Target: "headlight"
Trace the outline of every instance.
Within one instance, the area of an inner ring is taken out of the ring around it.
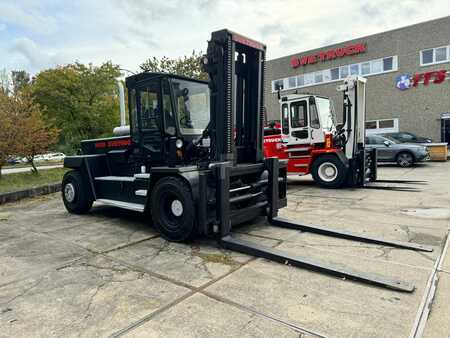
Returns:
[[[181,149],[183,145],[183,141],[181,139],[177,139],[175,144],[176,148],[180,149],[180,147]]]

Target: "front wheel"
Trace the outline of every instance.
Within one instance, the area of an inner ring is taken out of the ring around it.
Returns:
[[[402,167],[407,168],[405,167],[410,167],[412,166],[414,162],[414,158],[413,157],[410,153],[406,152],[402,152],[397,155],[396,161],[399,166]]]
[[[311,173],[315,182],[317,182],[320,186],[328,188],[339,188],[344,184],[347,172],[345,165],[335,156],[331,155],[325,155],[321,156],[314,161],[311,169]]]
[[[153,189],[151,203],[151,212],[154,225],[164,238],[170,241],[181,242],[189,240],[194,234],[196,229],[195,216],[195,207],[190,187],[183,179],[176,177],[167,177],[159,180]]]
[[[89,188],[85,183],[82,176],[80,172],[76,170],[72,170],[65,173],[62,182],[62,196],[64,204],[67,210],[71,213],[78,214],[82,214],[86,213],[92,208],[93,200],[90,193]]]

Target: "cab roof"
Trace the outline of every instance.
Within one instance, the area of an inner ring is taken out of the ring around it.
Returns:
[[[144,72],[130,76],[126,78],[126,82],[127,86],[130,85],[134,86],[139,83],[147,81],[153,79],[165,77],[170,78],[179,79],[189,81],[197,82],[206,84],[209,82],[208,81],[191,78],[181,75],[167,73],[161,72]]]

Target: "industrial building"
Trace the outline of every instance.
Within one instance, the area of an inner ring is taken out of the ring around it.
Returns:
[[[342,110],[342,94],[336,91],[336,87],[350,74],[358,74],[367,78],[366,103],[367,129],[369,133],[377,132],[408,131],[421,136],[430,137],[437,142],[450,142],[450,16],[322,47],[267,61],[267,77],[265,95],[268,120],[279,120],[279,106],[277,94],[278,89],[283,94],[296,92],[301,93],[310,93],[330,97],[334,102],[339,117]]]

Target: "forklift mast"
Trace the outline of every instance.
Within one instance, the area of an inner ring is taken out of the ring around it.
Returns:
[[[359,151],[365,148],[365,107],[366,109],[365,93],[366,79],[360,76],[350,76],[345,79],[344,84],[337,87],[337,91],[342,91],[344,96],[343,105],[343,112],[344,116],[343,121],[343,128],[346,141],[344,148],[346,157],[349,159],[353,159]]]
[[[202,59],[204,70],[209,74],[210,80],[209,84],[211,93],[210,126],[211,143],[213,147],[211,157],[211,161],[229,161],[234,164],[263,162],[263,152],[262,148],[263,140],[262,130],[264,117],[264,78],[266,45],[227,30],[212,32],[212,37],[208,44],[207,55]]]

